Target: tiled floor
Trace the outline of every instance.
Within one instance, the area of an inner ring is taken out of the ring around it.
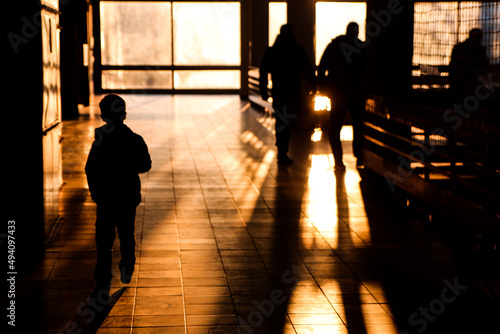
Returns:
[[[101,124],[98,117],[65,122],[63,132],[64,185],[61,193],[63,224],[56,239],[39,265],[18,280],[20,311],[30,315],[30,321],[22,324],[31,333],[292,333],[452,333],[462,330],[469,333],[499,333],[498,277],[485,270],[453,233],[454,229],[428,226],[398,205],[380,181],[358,172],[346,141],[346,175],[334,175],[328,142],[311,143],[309,132],[297,131],[291,143],[291,155],[296,164],[288,168],[276,166],[271,120],[259,114],[236,96],[152,96],[127,95],[128,125],[146,139],[154,162],[152,170],[141,177],[143,200],[137,211],[136,230],[138,260],[132,282],[127,286],[120,283],[117,271],[119,251],[115,252],[115,276],[112,286],[112,302],[107,310],[88,302],[87,297],[92,289],[95,259],[94,230],[95,207],[88,193],[83,167],[93,138],[93,128]]]

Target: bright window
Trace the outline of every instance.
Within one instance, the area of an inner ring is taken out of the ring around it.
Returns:
[[[268,43],[270,46],[273,45],[276,38],[280,31],[280,28],[282,25],[287,23],[287,2],[269,2],[269,14],[268,37]]]
[[[166,2],[102,1],[100,5],[101,39],[101,56],[103,65],[171,65],[171,2]]]
[[[316,12],[316,33],[315,44],[316,64],[318,64],[325,49],[332,39],[340,35],[345,35],[347,24],[352,21],[357,22],[359,26],[359,39],[363,41],[365,40],[366,7],[366,3],[356,2],[317,2],[315,10]]]
[[[240,39],[240,2],[126,1],[100,1],[100,39],[102,72],[101,73],[102,89],[240,89],[241,44]]]
[[[172,89],[172,71],[164,70],[106,70],[102,72],[102,85],[108,89],[142,89],[146,87],[149,89]]]
[[[178,70],[174,72],[174,89],[236,89],[240,86],[240,70]]]
[[[235,2],[228,3],[173,2],[173,14],[174,63],[176,65],[240,65],[240,4]]]

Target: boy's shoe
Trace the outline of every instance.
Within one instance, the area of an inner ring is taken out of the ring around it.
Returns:
[[[121,274],[120,278],[121,282],[125,284],[129,284],[131,281],[134,270],[134,266],[129,267],[127,266],[120,266],[120,270]]]

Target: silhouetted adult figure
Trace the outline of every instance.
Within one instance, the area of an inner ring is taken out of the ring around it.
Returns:
[[[468,39],[454,46],[451,56],[451,60],[449,66],[450,81],[454,102],[463,103],[464,98],[468,96],[474,96],[476,88],[482,83],[477,79],[487,73],[489,63],[487,57],[485,48],[481,43],[483,33],[481,29],[475,29],[470,30]]]
[[[335,171],[342,171],[346,169],[343,163],[343,153],[340,135],[344,120],[347,111],[349,111],[353,129],[353,151],[354,155],[357,159],[357,164],[362,166],[362,142],[363,140],[362,129],[363,124],[362,119],[364,108],[362,87],[364,55],[363,50],[363,43],[358,39],[359,29],[358,23],[350,22],[347,27],[346,34],[336,37],[326,48],[323,54],[318,67],[318,81],[320,91],[326,93],[332,101],[332,108],[330,112],[329,133],[329,139],[335,162]]]
[[[268,74],[271,73],[272,83],[272,93],[275,122],[276,141],[277,151],[277,163],[284,165],[290,165],[294,161],[287,156],[292,123],[299,113],[301,104],[301,73],[304,74],[310,85],[315,89],[315,80],[314,71],[303,47],[298,44],[293,34],[293,30],[290,24],[281,25],[280,33],[277,37],[272,47],[267,48],[261,63],[260,70],[260,94],[265,101],[269,98],[267,90],[268,80]]]
[[[115,236],[115,226],[120,240],[121,259],[119,266],[122,283],[129,283],[133,274],[135,262],[135,220],[136,208],[141,200],[141,186],[139,174],[149,171],[151,167],[151,160],[146,143],[140,135],[136,134],[122,122],[126,117],[126,104],[122,98],[114,94],[109,94],[103,98],[99,105],[101,112],[101,117],[107,124],[95,129],[95,140],[92,145],[85,168],[91,197],[97,205],[97,213],[95,238],[97,249],[97,261],[94,274],[97,283],[93,295],[106,300],[109,296],[109,289],[112,276],[111,270],[113,245]]]

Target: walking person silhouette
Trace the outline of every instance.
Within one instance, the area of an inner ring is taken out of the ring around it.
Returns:
[[[97,250],[97,260],[94,275],[96,282],[96,287],[91,296],[99,294],[101,299],[108,300],[112,275],[111,270],[113,246],[116,228],[120,242],[121,259],[119,266],[122,282],[128,284],[131,280],[135,263],[135,220],[136,208],[141,200],[139,173],[145,173],[151,169],[151,160],[147,145],[141,136],[135,133],[123,123],[126,116],[126,102],[119,96],[112,93],[103,98],[99,105],[101,112],[101,118],[107,123],[103,126],[95,129],[95,139],[92,145],[85,168],[91,197],[97,205],[97,212],[95,239]]]
[[[259,86],[261,95],[265,101],[269,98],[267,91],[268,79],[268,74],[271,73],[272,83],[272,93],[275,124],[275,131],[277,151],[277,163],[283,165],[291,165],[294,161],[287,156],[289,143],[293,121],[299,114],[301,102],[301,73],[303,74],[313,89],[315,91],[315,75],[304,48],[298,44],[293,34],[293,30],[291,24],[286,24],[280,27],[280,33],[277,37],[272,47],[268,47],[265,53],[260,66]]]
[[[336,171],[345,171],[345,166],[343,163],[343,153],[340,135],[346,113],[349,109],[353,130],[353,151],[354,155],[357,159],[357,166],[362,166],[362,142],[363,140],[362,129],[363,124],[362,117],[364,111],[362,86],[364,61],[363,43],[358,39],[359,29],[359,25],[355,22],[351,22],[347,25],[346,34],[336,37],[326,48],[321,58],[318,68],[318,81],[321,90],[327,94],[332,101],[332,108],[330,112],[329,140],[334,158]]]

